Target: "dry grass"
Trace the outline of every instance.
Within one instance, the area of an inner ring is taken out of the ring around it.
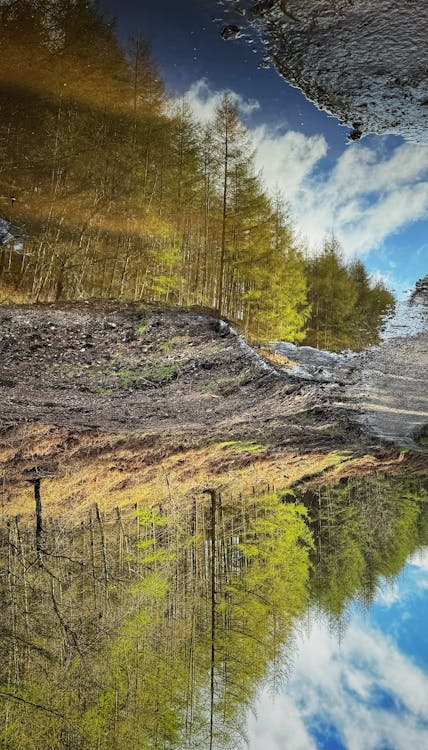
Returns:
[[[32,302],[31,295],[21,291],[16,291],[13,287],[5,285],[4,283],[0,282],[0,305],[19,304],[23,304],[27,303]]]
[[[224,497],[230,500],[254,493],[258,494],[269,489],[284,489],[304,479],[317,475],[317,482],[378,472],[403,473],[410,464],[413,472],[426,472],[426,467],[417,464],[418,459],[410,455],[355,456],[337,451],[300,454],[294,452],[269,449],[265,446],[235,442],[219,443],[188,448],[165,436],[162,440],[150,434],[110,434],[87,430],[77,432],[46,426],[24,426],[0,437],[0,481],[3,516],[20,515],[31,519],[33,512],[33,487],[24,479],[23,472],[36,465],[47,466],[54,476],[42,480],[42,496],[45,515],[54,517],[65,513],[69,522],[79,522],[96,501],[105,512],[118,506],[123,508],[169,502],[185,507],[191,499],[202,498],[202,491],[208,487],[220,488]]]
[[[38,426],[26,426],[1,439],[0,448],[0,479],[3,483],[2,502],[3,515],[19,515],[31,517],[33,513],[33,489],[23,476],[23,472],[36,465],[47,466],[54,476],[42,480],[42,495],[45,515],[57,516],[65,513],[77,521],[96,501],[105,511],[115,507],[160,503],[170,500],[184,506],[191,498],[200,496],[203,489],[212,486],[221,488],[224,496],[230,498],[261,492],[273,487],[282,490],[309,473],[315,473],[339,465],[344,457],[339,453],[317,453],[302,455],[290,452],[269,451],[265,446],[235,442],[219,443],[188,449],[169,446],[167,437],[162,445],[150,435],[114,435],[85,431],[72,434],[68,430]]]
[[[262,348],[258,348],[257,351],[264,359],[268,361],[272,364],[279,369],[291,367],[297,364],[288,358],[283,356],[277,352],[272,349]]]

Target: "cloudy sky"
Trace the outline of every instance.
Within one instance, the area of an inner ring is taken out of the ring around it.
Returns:
[[[428,659],[423,645],[426,641],[426,620],[428,613],[428,549],[414,557],[393,584],[385,582],[369,612],[353,609],[340,643],[324,618],[318,615],[309,616],[309,625],[297,637],[297,652],[293,673],[288,683],[275,698],[267,690],[261,692],[256,715],[249,718],[249,750],[364,750],[428,748]]]
[[[196,114],[202,120],[211,116],[223,92],[227,90],[234,92],[242,117],[252,134],[256,148],[258,165],[268,186],[282,189],[291,207],[298,232],[312,250],[318,248],[327,234],[334,232],[341,242],[346,256],[363,258],[372,274],[384,278],[400,296],[428,271],[428,148],[406,143],[394,136],[369,136],[356,143],[349,144],[346,137],[349,131],[332,118],[319,111],[297,90],[288,85],[274,70],[260,67],[263,55],[259,46],[250,40],[224,41],[219,34],[227,18],[224,8],[214,0],[102,0],[101,5],[108,14],[116,16],[120,35],[124,42],[132,31],[141,30],[152,44],[153,52],[171,96],[187,96]]]

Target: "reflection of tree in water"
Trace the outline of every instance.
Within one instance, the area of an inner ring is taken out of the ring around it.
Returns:
[[[347,604],[357,597],[363,605],[370,606],[375,596],[380,575],[390,580],[399,573],[411,551],[428,542],[428,497],[426,480],[390,480],[380,477],[345,481],[338,485],[305,493],[302,499],[308,508],[311,528],[315,542],[311,580],[311,597],[327,612],[336,618],[344,614]]]
[[[158,747],[239,747],[242,743],[245,711],[251,702],[258,684],[265,677],[269,664],[277,664],[282,645],[291,629],[294,617],[305,607],[308,560],[306,540],[310,542],[303,516],[303,508],[283,504],[273,494],[227,506],[218,493],[211,493],[206,509],[194,506],[187,521],[169,516],[159,540],[154,541],[153,526],[164,522],[163,517],[144,514],[142,519],[144,532],[142,565],[152,564],[155,554],[160,565],[145,575],[138,587],[145,590],[152,576],[156,574],[156,583],[150,591],[164,591],[157,618],[153,617],[144,636],[150,643],[137,667],[133,653],[133,643],[121,637],[115,642],[120,651],[117,659],[118,669],[134,658],[133,669],[140,672],[138,702],[140,715],[159,717],[160,706],[175,707],[173,732],[164,717],[148,734],[146,721],[141,739],[153,748],[153,734],[162,738]],[[161,563],[166,553],[169,558],[169,569]],[[153,706],[154,693],[158,692],[158,702]],[[156,687],[151,683],[156,674]],[[164,667],[166,672],[158,681]]]
[[[104,517],[97,505],[80,528],[67,528],[66,522],[45,520],[43,548],[37,551],[33,530],[25,528],[19,518],[9,519],[7,533],[2,535],[2,602],[5,612],[1,651],[3,696],[2,737],[22,748],[54,747],[69,748],[200,748],[239,747],[243,741],[244,713],[253,700],[258,684],[270,673],[278,681],[284,643],[290,634],[294,620],[307,603],[308,551],[311,539],[306,526],[303,507],[281,502],[275,494],[226,502],[218,492],[200,496],[185,511],[166,506],[139,509],[137,521],[133,513],[118,510]]]
[[[283,666],[292,662],[292,631],[309,606],[309,595],[337,620],[354,596],[369,604],[380,575],[396,576],[409,553],[428,539],[428,517],[422,500],[428,496],[421,482],[358,480],[303,495],[309,512],[288,495],[225,499],[217,492],[203,494],[179,510],[173,503],[138,509],[118,509],[104,516],[97,505],[79,528],[68,527],[66,521],[45,520],[42,550],[37,554],[33,532],[18,517],[10,518],[1,536],[1,601],[3,616],[0,645],[2,714],[0,739],[4,747],[114,750],[119,748],[237,748],[244,744],[245,715],[262,683],[275,685],[283,679]],[[313,567],[308,588],[310,555]]]

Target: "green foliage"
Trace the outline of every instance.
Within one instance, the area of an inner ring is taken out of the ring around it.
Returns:
[[[378,343],[380,329],[385,315],[394,307],[394,297],[381,282],[372,284],[362,262],[356,260],[348,266],[344,261],[339,243],[333,238],[326,240],[321,254],[307,261],[307,272],[309,285],[308,300],[311,306],[311,313],[304,343],[315,347],[339,351],[348,348],[359,350],[370,344]]]
[[[117,388],[122,389],[126,389],[135,387],[142,378],[142,374],[136,371],[130,370],[120,370],[115,373],[115,383]]]
[[[144,378],[154,383],[165,383],[169,382],[178,378],[181,372],[179,366],[175,364],[164,364],[152,368],[144,372]]]
[[[140,35],[134,37],[125,53],[95,2],[6,0],[1,4],[2,76],[0,83],[0,141],[3,193],[17,196],[13,219],[26,232],[23,257],[4,249],[0,252],[0,285],[13,288],[14,295],[38,301],[94,297],[145,299],[170,304],[197,304],[215,308],[231,319],[255,342],[283,339],[299,342],[307,335],[307,341],[328,347],[361,346],[376,340],[382,315],[393,299],[381,283],[370,286],[361,262],[346,268],[336,253],[325,248],[319,259],[305,265],[283,197],[278,193],[271,197],[256,170],[252,145],[232,96],[225,93],[211,122],[204,126],[196,121],[188,104],[168,101],[148,44]]]
[[[157,349],[168,355],[174,347],[181,346],[189,342],[189,336],[175,336],[170,339],[164,340],[157,344]]]
[[[131,593],[144,596],[153,601],[161,601],[166,599],[170,587],[166,578],[157,572],[152,573],[147,575],[137,584],[130,589]],[[165,555],[156,557],[157,562],[164,562],[168,559],[171,560],[175,558],[173,556],[167,557]],[[152,562],[147,556],[142,559],[145,564]]]
[[[150,252],[150,257],[148,270],[150,274],[151,278],[148,288],[148,296],[156,300],[163,300],[168,301],[172,293],[178,291],[181,259],[181,252],[179,247],[162,247]]]
[[[168,521],[167,517],[161,514],[158,510],[153,508],[144,507],[139,509],[137,513],[137,517],[139,521],[142,526],[147,527],[154,525],[157,527],[162,527],[167,525]]]
[[[218,443],[218,447],[223,450],[231,450],[241,452],[257,453],[261,453],[266,451],[266,446],[260,445],[253,442],[231,441],[223,441],[225,442]]]

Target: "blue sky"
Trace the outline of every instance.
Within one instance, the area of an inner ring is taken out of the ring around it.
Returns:
[[[382,580],[375,602],[367,612],[352,605],[340,643],[329,627],[328,620],[318,612],[309,613],[306,624],[296,636],[296,655],[292,675],[282,691],[275,697],[266,690],[261,691],[255,717],[251,715],[248,722],[249,750],[281,750],[285,747],[295,750],[402,750],[428,747],[428,653],[426,631],[428,611],[428,547],[414,555],[393,584]]]
[[[346,257],[362,256],[370,272],[385,279],[391,288],[400,296],[428,271],[428,148],[406,143],[394,136],[369,136],[356,143],[349,144],[346,137],[349,131],[305,99],[301,92],[287,84],[273,69],[260,68],[264,53],[256,40],[224,41],[220,35],[225,16],[225,9],[212,0],[101,0],[101,7],[110,16],[116,16],[119,35],[124,44],[132,32],[141,31],[151,43],[154,57],[172,97],[187,95],[197,115],[203,119],[212,115],[222,91],[229,90],[234,92],[244,120],[253,135],[257,153],[257,163],[269,187],[280,186],[291,206],[299,235],[311,251],[319,247],[325,234],[334,232],[341,241]]]

